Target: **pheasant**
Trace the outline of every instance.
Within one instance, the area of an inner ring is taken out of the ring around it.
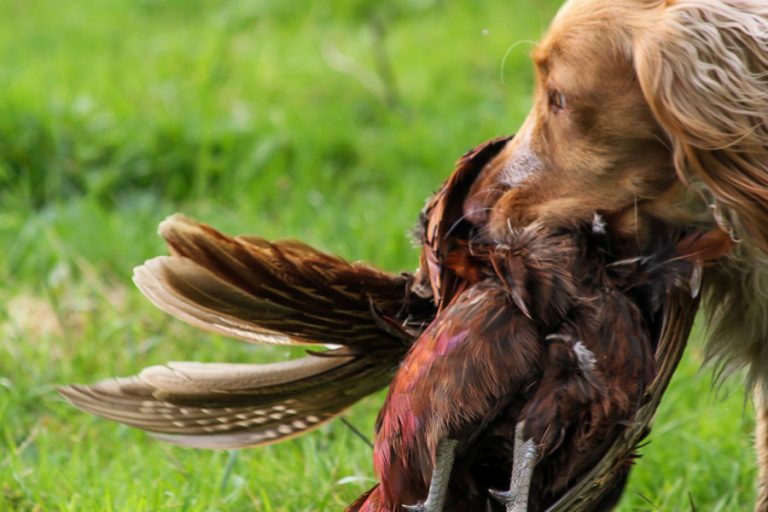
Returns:
[[[472,225],[465,203],[468,189],[510,138],[498,138],[464,155],[448,181],[427,205],[421,217],[422,257],[416,274],[391,275],[361,263],[351,263],[294,241],[270,242],[257,237],[229,237],[185,217],[174,215],[159,226],[172,255],[151,260],[136,269],[133,281],[156,306],[192,325],[249,342],[310,345],[305,358],[265,365],[181,362],[147,368],[135,377],[107,380],[90,386],[72,385],[59,390],[71,403],[86,411],[149,431],[155,437],[182,445],[209,448],[233,448],[273,443],[307,432],[334,418],[363,397],[393,382],[378,421],[374,462],[382,483],[361,497],[348,510],[399,510],[401,504],[427,510],[542,509],[558,501],[593,511],[619,495],[627,462],[644,432],[684,345],[697,305],[685,283],[696,282],[701,264],[729,250],[718,233],[677,233],[662,226],[658,243],[641,253],[637,247],[617,245],[610,235],[610,215],[597,215],[592,226],[573,226],[554,231],[533,226],[511,231],[507,240],[486,240],[481,225]],[[488,488],[501,488],[514,472],[510,491],[489,493]],[[627,428],[642,412],[643,422]],[[590,490],[575,496],[574,488]],[[567,398],[553,404],[558,393]]]
[[[654,355],[658,345],[668,293],[677,288],[697,297],[702,262],[715,260],[730,249],[730,240],[724,232],[680,232],[659,223],[654,239],[641,256],[635,242],[611,240],[610,219],[596,213],[592,225],[549,229],[537,224],[511,230],[505,239],[489,239],[482,226],[472,225],[467,196],[481,168],[461,166],[427,207],[422,218],[422,268],[429,277],[438,309],[436,319],[415,343],[395,377],[378,420],[374,464],[382,482],[354,504],[349,511],[410,510],[491,510],[499,507],[490,500],[497,497],[509,511],[544,510],[558,500],[585,472],[595,467],[648,399],[646,394],[656,375]],[[590,510],[609,509],[620,495],[633,457],[631,449],[607,486],[595,495]],[[486,489],[503,485],[500,476],[513,474],[510,491],[489,493]]]

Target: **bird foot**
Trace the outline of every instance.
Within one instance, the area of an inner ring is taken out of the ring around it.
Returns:
[[[447,494],[448,484],[452,469],[458,440],[444,439],[438,443],[436,455],[436,461],[426,501],[412,505],[402,505],[404,509],[411,512],[442,512]]]
[[[527,512],[529,492],[535,463],[537,450],[533,439],[524,440],[524,422],[520,422],[516,427],[515,436],[514,458],[513,462],[511,483],[509,491],[489,490],[490,495],[506,507],[506,512]]]

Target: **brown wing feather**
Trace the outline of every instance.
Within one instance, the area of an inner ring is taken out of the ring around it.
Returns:
[[[382,318],[420,323],[431,316],[432,302],[410,293],[411,276],[392,275],[360,263],[350,263],[294,241],[272,243],[256,237],[228,237],[209,227],[176,214],[163,222],[159,231],[169,244],[172,256],[152,259],[135,270],[134,280],[143,293],[159,308],[195,326],[248,341],[284,344],[303,343],[325,343],[370,348],[403,345],[403,341],[382,326]]]
[[[274,318],[287,308],[248,294],[223,280],[205,268],[186,258],[178,257],[159,257],[148,261],[134,270],[134,282],[144,295],[160,309],[194,326],[213,332],[247,341],[279,344],[314,343],[314,341],[286,335],[260,326],[253,318],[259,314],[261,319]]]
[[[360,263],[350,263],[294,241],[270,242],[257,237],[230,237],[178,214],[161,223],[159,231],[169,244],[171,256],[152,259],[135,270],[134,282],[157,307],[195,326],[246,341],[285,344],[332,344],[344,347],[287,362],[264,365],[174,363],[145,369],[138,376],[104,381],[91,386],[74,385],[60,388],[62,395],[82,410],[149,431],[165,440],[189,446],[227,448],[272,443],[306,432],[333,418],[361,398],[388,384],[415,333],[433,316],[432,300],[411,293],[411,275],[392,275]]]
[[[352,356],[346,348],[330,352],[333,357],[308,356],[292,361],[261,365],[181,362],[147,368],[135,377],[106,380],[90,386],[73,385],[60,388],[60,392],[74,405],[83,410],[106,418],[149,431],[156,437],[181,445],[211,448],[231,448],[273,443],[310,431],[338,415],[359,399],[388,384],[397,361],[394,353],[390,359]]]
[[[595,510],[597,506],[605,497],[606,491],[625,475],[627,462],[633,459],[636,448],[647,434],[658,406],[685,349],[698,307],[698,300],[691,298],[690,294],[678,288],[669,297],[664,308],[664,323],[655,357],[656,376],[647,390],[645,403],[638,409],[632,422],[594,468],[581,477],[547,512],[577,512]]]
[[[445,303],[457,292],[458,281],[453,272],[443,266],[452,249],[452,244],[462,236],[462,223],[465,214],[463,208],[465,198],[471,186],[485,167],[503,148],[512,137],[508,136],[494,139],[472,149],[459,159],[455,170],[438,191],[428,202],[421,215],[422,231],[422,242],[421,271],[423,276],[428,276],[436,303]]]

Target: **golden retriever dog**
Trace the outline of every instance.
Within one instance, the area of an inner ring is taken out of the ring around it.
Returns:
[[[653,236],[651,220],[725,230],[737,242],[733,251],[718,266],[706,269],[704,277],[705,308],[711,330],[706,352],[724,374],[746,366],[749,386],[754,388],[757,422],[756,445],[759,467],[757,511],[768,509],[768,387],[768,0],[570,0],[563,6],[533,55],[537,78],[534,105],[516,136],[484,170],[464,206],[477,223],[487,222],[491,233],[500,235],[512,227],[537,219],[554,225],[589,219],[597,209],[606,212],[615,231],[642,241]]]

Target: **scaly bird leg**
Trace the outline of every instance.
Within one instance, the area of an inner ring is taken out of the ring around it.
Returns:
[[[427,498],[425,502],[414,505],[404,505],[403,508],[411,512],[442,512],[447,492],[448,485],[454,461],[456,448],[459,441],[448,439],[444,439],[438,442],[436,457],[436,461],[432,476]]]
[[[536,446],[533,439],[523,440],[524,421],[516,425],[515,436],[514,457],[510,487],[509,491],[488,490],[491,495],[506,506],[506,512],[526,512],[528,508],[528,498],[537,454]]]

